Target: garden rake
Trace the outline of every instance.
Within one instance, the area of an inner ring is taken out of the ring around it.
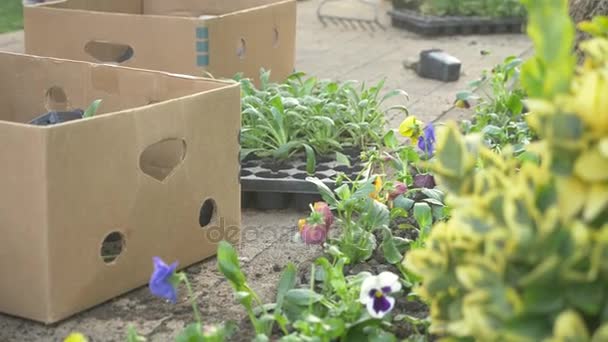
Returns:
[[[349,29],[358,29],[375,31],[377,27],[383,30],[387,29],[379,22],[379,4],[372,0],[357,0],[358,4],[362,4],[364,6],[352,6],[352,4],[345,4],[349,2],[354,2],[351,0],[323,0],[320,4],[317,10],[317,15],[322,24],[326,27],[329,23]],[[359,16],[351,16],[340,14],[331,14],[326,12],[326,8],[329,3],[334,3],[340,1],[344,2],[342,8],[348,12],[352,12],[356,11],[365,13],[369,13],[368,8],[372,9],[374,15],[373,19]]]

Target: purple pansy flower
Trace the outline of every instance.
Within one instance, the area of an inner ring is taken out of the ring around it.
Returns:
[[[435,147],[435,130],[433,125],[434,124],[430,123],[424,128],[423,133],[418,142],[418,146],[421,150],[425,152],[429,158],[433,156],[434,151]]]
[[[365,305],[370,316],[377,318],[381,318],[392,310],[396,300],[388,295],[398,291],[401,289],[401,284],[397,275],[390,272],[383,272],[376,276],[369,276],[362,283],[360,295],[360,302]]]
[[[154,270],[150,279],[149,286],[151,293],[156,296],[167,299],[173,303],[176,303],[177,299],[177,290],[174,284],[173,279],[178,263],[175,262],[168,266],[160,257],[153,257]]]

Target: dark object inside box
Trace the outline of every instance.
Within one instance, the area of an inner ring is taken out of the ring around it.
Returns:
[[[42,126],[52,125],[83,118],[84,111],[80,109],[75,109],[77,110],[61,112],[55,111],[48,112],[30,121],[30,124]]]

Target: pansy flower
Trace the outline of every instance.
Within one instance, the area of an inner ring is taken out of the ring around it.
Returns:
[[[176,303],[177,299],[177,294],[176,283],[179,282],[175,279],[176,269],[179,263],[175,262],[168,266],[160,257],[154,257],[153,260],[154,266],[154,270],[150,279],[149,285],[150,291],[155,296],[167,299],[173,303]]]
[[[400,124],[399,129],[399,133],[403,136],[409,138],[412,144],[417,145],[420,137],[422,134],[422,127],[423,123],[414,116],[409,116]]]
[[[436,140],[435,135],[435,130],[433,124],[429,123],[424,129],[421,137],[418,142],[418,146],[420,150],[424,151],[429,158],[433,156],[435,148],[435,144]]]
[[[377,318],[382,318],[394,308],[395,303],[395,299],[388,295],[401,290],[401,284],[397,275],[391,272],[383,272],[376,276],[369,276],[362,283],[360,295],[360,302],[365,305],[370,316]]]
[[[377,176],[374,181],[374,191],[370,193],[369,197],[377,201],[379,201],[380,197],[380,193],[383,187],[383,182],[381,177],[379,176]]]

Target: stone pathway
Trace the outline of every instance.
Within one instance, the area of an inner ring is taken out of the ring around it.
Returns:
[[[509,55],[525,56],[531,54],[531,45],[525,35],[461,36],[430,39],[390,27],[388,17],[383,15],[382,20],[388,27],[386,31],[369,32],[333,27],[325,27],[317,20],[315,10],[320,0],[298,1],[297,69],[318,77],[345,80],[349,79],[373,82],[385,79],[387,88],[402,88],[410,94],[410,100],[406,104],[412,113],[425,121],[463,118],[470,113],[451,108],[456,92],[466,88],[467,83],[479,77],[482,70],[491,68]],[[149,295],[146,288],[141,288],[50,327],[17,318],[0,315],[0,342],[60,341],[72,330],[82,331],[94,341],[123,341],[128,326],[132,324],[151,341],[165,342],[173,339],[175,331],[191,320],[190,308],[185,301],[171,306]],[[252,287],[258,290],[263,298],[271,301],[281,269],[290,261],[299,264],[312,260],[319,253],[319,249],[290,243],[298,217],[303,215],[294,211],[281,211],[261,212],[243,211],[243,226],[250,237],[243,243],[240,253],[245,270],[250,278]],[[244,317],[243,312],[233,300],[229,286],[217,272],[214,258],[190,267],[187,271],[194,286],[206,322],[217,322]],[[441,48],[463,61],[463,74],[458,82],[446,83],[418,78],[413,71],[405,69],[402,64],[404,59],[416,57],[422,49]],[[23,52],[23,32],[0,35],[0,51]],[[392,114],[389,118],[391,127],[396,127],[404,117]],[[481,51],[489,51],[490,55],[482,55]],[[384,2],[385,10],[389,2]]]

